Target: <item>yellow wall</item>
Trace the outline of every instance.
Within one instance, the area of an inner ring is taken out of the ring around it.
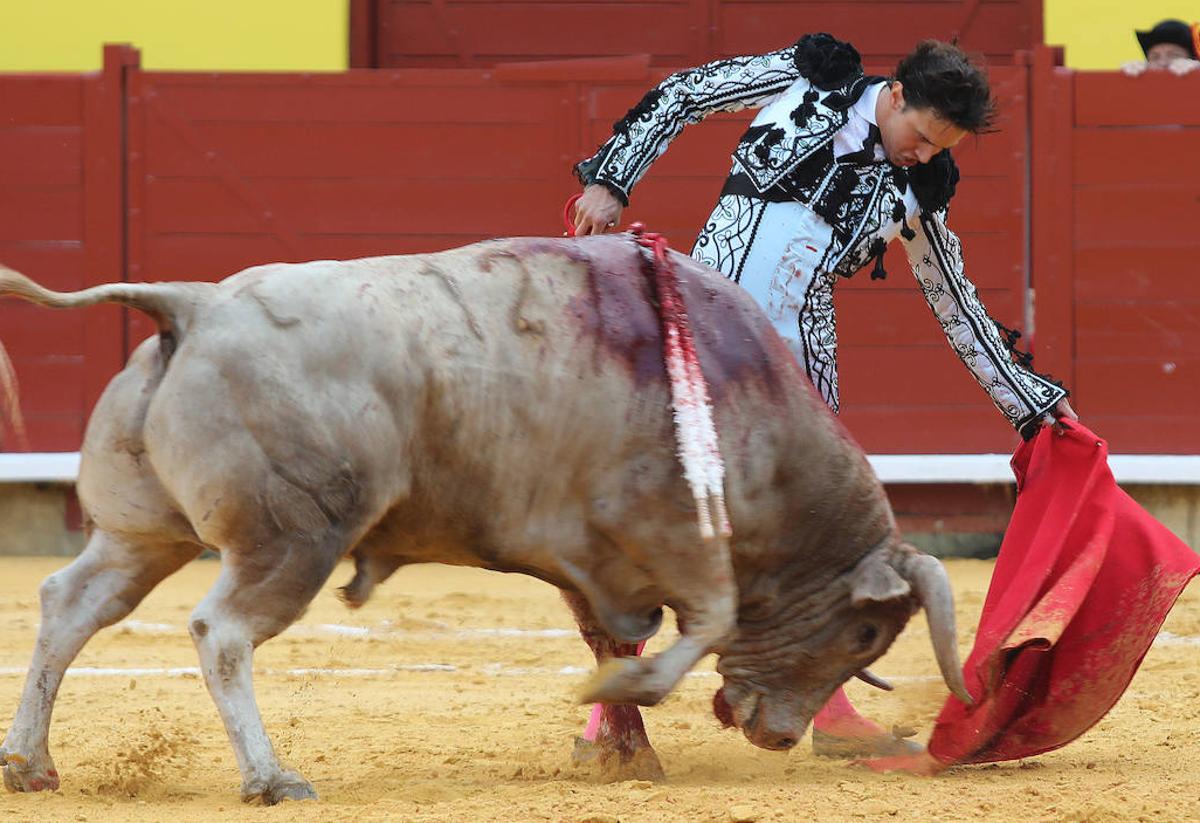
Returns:
[[[1134,34],[1134,30],[1147,30],[1162,19],[1177,18],[1191,23],[1200,20],[1200,0],[1044,0],[1046,43],[1066,45],[1066,65],[1079,69],[1116,69],[1125,61],[1145,59]]]
[[[0,71],[82,71],[100,68],[103,42],[130,42],[141,50],[143,68],[165,70],[342,70],[348,63],[348,0],[0,0]]]

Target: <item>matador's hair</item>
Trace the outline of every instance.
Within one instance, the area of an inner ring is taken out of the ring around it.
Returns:
[[[992,96],[987,77],[981,66],[971,60],[957,45],[935,40],[924,40],[914,50],[900,61],[895,72],[895,79],[902,83],[905,102],[912,107],[933,109],[942,117],[965,131],[977,134],[988,130],[993,126],[997,112],[996,102]]]

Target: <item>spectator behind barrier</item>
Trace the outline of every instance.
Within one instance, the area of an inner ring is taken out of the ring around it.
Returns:
[[[1177,75],[1183,75],[1200,68],[1200,23],[1189,25],[1181,20],[1169,19],[1157,23],[1150,31],[1136,31],[1136,36],[1146,57],[1146,61],[1131,61],[1122,65],[1122,71],[1129,76],[1141,75],[1148,70],[1167,70]]]

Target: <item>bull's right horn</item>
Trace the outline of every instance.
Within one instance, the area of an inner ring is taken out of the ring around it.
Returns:
[[[953,596],[948,577],[942,564],[934,557],[918,553],[904,562],[902,574],[912,586],[925,610],[935,654],[943,679],[952,693],[968,706],[974,702],[965,685],[958,653]]]

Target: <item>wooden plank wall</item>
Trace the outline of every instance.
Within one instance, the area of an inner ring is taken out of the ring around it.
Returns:
[[[246,266],[272,261],[294,261],[440,250],[495,236],[561,233],[561,207],[570,190],[568,138],[574,123],[562,83],[500,83],[478,71],[356,72],[334,75],[205,75],[140,73],[132,85],[130,140],[129,192],[133,211],[129,229],[130,279],[219,279]],[[136,343],[152,330],[146,318],[134,318],[131,339]]]
[[[1161,72],[1132,79],[1116,73],[1071,72],[1055,65],[1052,56],[1042,56],[1033,74],[1040,166],[1035,167],[1033,276],[1038,308],[1038,336],[1048,342],[1048,368],[1067,378],[1083,420],[1109,440],[1112,451],[1139,453],[1200,453],[1200,448],[1200,268],[1200,126],[1200,111],[1189,102],[1200,98],[1200,76],[1177,77]]]
[[[105,49],[105,70],[93,75],[7,76],[0,85],[0,107],[5,113],[0,129],[0,261],[30,275],[54,290],[72,290],[123,278],[122,122],[124,77],[137,60],[129,47],[111,46]],[[23,302],[6,301],[0,312],[0,335],[12,360],[19,382],[28,443],[16,442],[13,432],[0,432],[0,445],[6,450],[78,450],[86,417],[109,378],[123,363],[124,335],[123,310],[113,305],[59,313]]]
[[[84,249],[83,132],[84,81],[80,77],[26,78],[4,84],[5,125],[0,131],[0,258],[8,265],[31,274],[51,288],[71,290],[83,287],[86,268]],[[4,339],[22,390],[23,409],[31,441],[67,448],[81,438],[84,331],[77,318],[52,313],[29,304],[5,306]]]
[[[1076,361],[1075,372],[1081,405],[1116,448],[1129,451],[1155,451],[1168,448],[1200,453],[1200,389],[1200,160],[1200,76],[1178,78],[1164,73],[1142,78],[1081,72],[1076,75],[1074,92],[1073,213]]]
[[[1010,64],[1016,52],[1042,42],[1042,3],[1038,0],[836,0],[595,0],[352,0],[351,51],[353,67],[488,67],[502,62],[576,58],[646,53],[657,66],[691,66],[714,58],[766,51],[787,45],[806,32],[827,31],[854,42],[868,60],[891,66],[920,39],[934,37],[948,40],[958,37],[966,48],[985,54],[992,64]]]

